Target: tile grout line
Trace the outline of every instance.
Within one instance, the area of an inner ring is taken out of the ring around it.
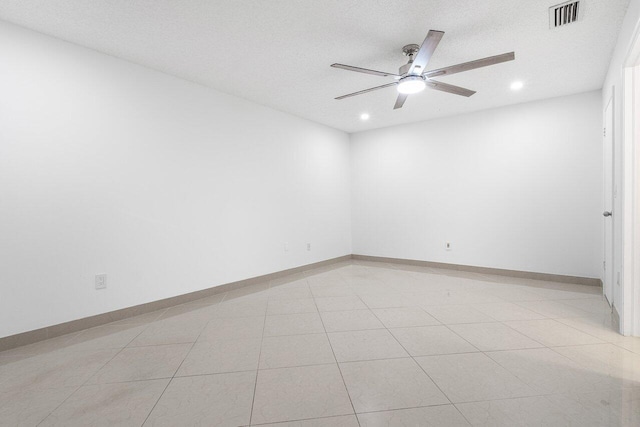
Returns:
[[[487,355],[485,351],[479,350],[479,352],[483,354],[491,360],[496,363],[501,367],[509,372],[517,378],[526,385],[531,388],[531,386],[529,385],[509,370],[500,364],[488,355]],[[508,325],[504,325],[524,336],[530,339],[535,342],[537,342],[542,346],[540,347],[536,347],[536,349],[545,348],[547,348],[553,351],[551,347],[541,343],[525,334],[521,332],[516,330]],[[544,397],[549,395],[553,395],[555,393],[544,393],[542,394],[537,394],[533,396],[525,396],[528,397]],[[536,319],[539,320],[554,320],[556,319],[551,319],[541,313],[538,313],[532,310],[533,312],[541,315],[544,316],[543,319]],[[466,420],[467,418],[460,411],[456,405],[452,402],[451,402],[454,406],[461,414]],[[495,322],[489,322],[492,323],[499,323],[504,324],[504,321],[498,321],[497,318]],[[515,304],[514,302],[504,300],[505,302],[510,303],[517,305],[521,307],[519,304]],[[375,313],[373,308],[372,310],[370,307],[370,311],[377,317],[378,317]],[[447,324],[443,324],[443,327],[444,326],[451,330]],[[513,350],[495,350],[498,351],[515,351]],[[424,308],[416,306],[417,307],[426,312]],[[391,331],[389,331],[393,337],[397,339],[393,334]],[[605,342],[608,344],[614,345],[615,347],[615,343],[611,343]],[[515,398],[510,398],[513,399],[522,398],[524,397],[513,397]],[[474,348],[478,348],[477,347],[470,343]],[[443,393],[447,398],[449,400],[450,400],[447,395]],[[545,300],[548,301],[558,301],[556,300]],[[515,349],[518,350],[528,350],[526,349]],[[471,403],[469,402],[459,402],[462,403]],[[434,380],[434,384],[439,388],[435,382]],[[535,392],[539,391],[532,388],[532,390],[537,391]],[[562,324],[562,322],[558,322],[556,323]],[[462,336],[461,338],[465,341],[466,341]],[[591,344],[583,344],[586,345],[593,345]],[[568,360],[572,360],[573,359],[567,358]],[[599,339],[601,339],[597,337],[593,338]],[[628,351],[633,354],[635,353],[633,352]],[[395,307],[398,308],[403,308],[401,307]],[[528,308],[524,307],[522,307],[526,309]],[[573,328],[577,330],[579,329],[575,328]],[[399,344],[402,346],[401,342]],[[424,373],[428,376],[426,372]],[[368,306],[366,303],[364,304]],[[426,313],[430,315],[428,312]],[[451,332],[455,333],[455,331]],[[554,352],[558,354],[560,353]],[[410,355],[412,358],[414,357]],[[418,366],[422,367],[418,364]],[[501,399],[499,400],[503,400],[505,399]],[[591,334],[586,333],[589,335]],[[458,335],[457,332],[456,335]],[[584,331],[579,331],[582,332]],[[497,400],[499,399],[494,399]]]
[[[426,408],[441,407],[455,405],[452,403],[444,403],[442,404],[438,404],[419,406],[406,407],[393,409],[374,410],[361,412],[358,414],[370,414],[386,412],[399,411],[415,409]]]
[[[440,387],[429,375],[419,363],[415,359],[395,336],[389,328],[383,323],[372,309],[370,310],[373,314],[385,327],[390,334],[407,353],[411,358],[414,362],[424,373],[432,382],[436,387],[449,402],[450,403],[446,405],[452,405],[456,410],[465,420],[471,424],[470,420],[467,419],[457,406],[453,403],[449,397]],[[439,320],[434,317],[429,313],[421,307],[418,307],[424,312],[439,322]],[[442,323],[440,324],[448,328],[446,329],[452,330],[446,325]],[[469,344],[473,347],[477,349],[477,347],[470,343]],[[462,337],[461,337],[465,342],[469,342]],[[455,330],[451,332],[455,334]],[[364,304],[368,306],[363,300]]]
[[[424,369],[415,359],[410,353],[395,336],[376,314],[373,310],[370,309],[373,314],[385,327],[387,331],[393,338],[403,349],[420,369],[429,379],[436,387],[440,392],[449,402],[449,404],[453,404],[451,400],[448,396],[432,378],[428,374]],[[361,300],[364,304],[368,306],[365,302]]]
[[[614,343],[610,342],[607,341],[588,332],[579,329],[571,325],[561,322],[558,321],[558,319],[574,319],[572,318],[552,318],[554,319],[549,319],[554,321],[556,321],[555,322],[568,327],[574,330],[579,332],[590,336],[601,341],[603,342],[601,343],[610,343],[615,345]],[[593,343],[589,344],[575,344],[578,345],[585,345],[600,344],[598,343]],[[585,319],[582,316],[581,319]],[[558,347],[562,347],[560,346],[555,346]],[[591,317],[586,317],[589,318]],[[569,345],[564,345],[567,346]]]
[[[174,379],[176,374],[179,370],[193,349],[193,348],[205,329],[212,319],[209,319],[203,326],[195,340],[191,344],[189,350],[176,369],[164,388],[162,392],[156,400],[154,404],[149,411],[147,415],[141,425],[141,427],[144,426],[157,405]],[[210,306],[215,306],[219,305],[226,296],[226,292],[222,300]]]
[[[116,357],[134,340],[147,329],[155,320],[146,324],[145,327],[124,346],[121,348],[110,358],[104,364],[98,368],[81,384],[66,398],[58,405],[47,414],[42,420],[38,422],[37,426],[40,425],[65,403],[84,386],[92,378],[102,369]],[[112,350],[107,348],[105,349],[95,349],[95,351],[99,351]],[[83,333],[86,331],[82,331],[79,335]],[[163,310],[163,312],[167,310]]]
[[[324,420],[329,420],[335,418],[344,417],[348,417],[352,415],[351,413],[346,415],[335,415],[323,417],[307,418],[303,418],[286,421],[278,421],[274,423],[264,423],[245,425],[239,426],[242,427],[266,426],[278,425],[281,424],[294,423],[303,421]],[[353,414],[354,417],[357,415]]]
[[[334,359],[342,380],[343,381],[343,385],[348,397],[355,417],[359,427],[360,425],[360,421],[355,410],[355,406],[354,405],[341,369],[340,365],[337,360],[334,349],[325,326],[324,321],[320,312],[318,308],[317,303],[315,296],[313,296],[315,306],[316,304],[316,309],[318,309],[318,315],[321,321],[325,334],[333,355]]]
[[[537,301],[533,301],[528,300],[524,301],[512,301],[512,303],[518,306],[544,316],[545,319],[548,318],[554,319],[559,318],[572,318],[574,317],[581,318],[586,316],[579,316],[561,317],[563,316],[557,317],[553,316],[553,317],[548,316],[535,309],[523,306],[521,303],[532,302],[551,302],[558,303],[562,304],[561,300],[553,300]],[[584,311],[585,314],[589,314],[589,313],[576,307],[571,306],[564,303],[568,308],[574,308],[578,310]]]
[[[457,354],[465,354],[480,353],[484,355],[499,366],[504,369],[528,387],[535,391],[536,393],[535,395],[527,396],[523,396],[499,399],[492,399],[486,401],[500,400],[517,399],[521,398],[538,397],[542,397],[544,398],[549,395],[553,395],[555,393],[547,393],[537,394],[540,390],[535,389],[515,374],[510,370],[503,366],[488,355],[486,351],[478,349],[478,352],[466,353],[454,353]],[[458,412],[462,417],[470,423],[472,422],[460,411],[457,405],[459,404],[479,402],[484,402],[483,400],[475,401],[464,402],[460,402],[454,403],[449,397],[428,374],[409,352],[404,347],[395,336],[389,328],[387,328],[389,332],[394,338],[403,348],[420,368],[431,380],[434,384],[442,393],[447,399],[450,403]],[[445,324],[441,324],[444,326],[458,336],[459,336],[456,332],[452,330]],[[374,316],[378,317],[372,308],[371,310]],[[497,320],[497,322],[490,322],[493,323],[504,323]],[[472,346],[477,349],[477,347],[470,343],[468,343]],[[468,342],[467,340],[460,336],[464,341]],[[515,351],[513,350],[501,350],[504,351]],[[419,307],[419,308],[426,312],[427,311]],[[550,347],[544,346],[545,349]],[[528,350],[526,349],[517,349],[520,350]],[[544,347],[539,347],[536,349],[543,348]],[[450,355],[449,353],[444,355]],[[438,326],[436,325],[430,325],[433,326]]]
[[[478,347],[473,344],[456,332],[447,324],[441,322],[434,316],[430,314],[427,310],[421,307],[417,307],[419,308],[428,315],[430,316],[440,323],[440,325],[432,325],[435,326],[443,326],[451,332],[456,336],[457,336],[472,347],[478,351],[476,352],[483,352]],[[463,353],[448,353],[451,354],[462,354],[475,353],[473,352],[467,352]],[[399,343],[399,340],[395,336],[391,330],[388,331],[394,336]],[[422,368],[419,363],[417,364]],[[426,357],[424,356],[418,356],[421,357]],[[404,350],[409,352],[406,349]],[[428,326],[430,325],[425,325]]]
[[[172,377],[168,378],[169,380],[151,408],[147,414],[147,415],[144,420],[140,425],[140,426],[144,426],[152,412],[153,412],[158,403],[165,393],[169,386],[173,380],[175,373]],[[189,351],[185,357],[176,370],[177,373],[178,369],[182,366],[182,364],[192,349],[195,342],[194,342],[191,347]]]
[[[269,281],[267,285],[267,292],[268,292],[265,306],[264,310],[263,323],[263,327],[261,336],[260,341],[260,348],[255,372],[256,376],[254,383],[254,387],[252,399],[251,408],[249,414],[249,425],[251,425],[253,419],[253,415],[255,400],[257,389],[257,385],[260,368],[260,364],[263,346],[264,342],[267,316],[269,302],[271,290],[271,281]]]
[[[541,346],[536,348],[540,348],[543,347],[545,348],[549,348],[547,345],[537,340],[522,332],[507,324],[506,322],[514,322],[512,321],[502,321],[498,323],[500,323],[505,326],[509,328],[519,334],[531,340],[540,345]],[[514,350],[523,350],[521,349],[511,349]],[[536,319],[539,320],[546,320],[544,319]],[[533,349],[537,347],[535,347],[530,348]]]

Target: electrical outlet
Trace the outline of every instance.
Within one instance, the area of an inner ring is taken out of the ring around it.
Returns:
[[[95,289],[97,290],[106,289],[107,285],[107,275],[105,274],[99,274],[95,276]]]
[[[311,251],[311,243],[307,243],[307,251]]]
[[[451,243],[450,242],[446,242],[445,245],[445,250],[447,251],[451,251],[452,249]]]

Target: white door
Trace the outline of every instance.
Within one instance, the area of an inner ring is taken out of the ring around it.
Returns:
[[[615,213],[613,211],[614,183],[614,158],[613,135],[614,131],[613,126],[613,96],[609,101],[605,110],[603,154],[604,164],[604,197],[603,210],[604,232],[604,264],[603,285],[604,293],[610,305],[614,302],[613,245],[613,221]]]

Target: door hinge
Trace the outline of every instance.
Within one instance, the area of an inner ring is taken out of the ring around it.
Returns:
[[[603,261],[603,269],[606,270],[606,261]]]
[[[606,137],[606,128],[603,128],[603,136]]]

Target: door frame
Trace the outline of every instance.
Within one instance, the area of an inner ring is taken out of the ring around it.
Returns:
[[[615,148],[615,139],[616,135],[615,122],[615,115],[616,111],[615,104],[615,86],[611,87],[611,95],[606,103],[603,112],[603,127],[604,131],[602,152],[603,156],[603,201],[602,210],[613,212],[612,216],[602,218],[603,222],[602,234],[603,238],[603,294],[610,307],[615,307],[616,296],[615,275],[615,255],[616,251],[615,226],[618,214],[615,210],[615,188],[616,184],[615,173],[616,169],[615,158],[616,153]],[[611,123],[609,128],[607,128],[607,114],[611,115]],[[609,233],[611,242],[608,253],[607,236]],[[607,138],[610,138],[610,145],[606,144]],[[610,298],[607,294],[608,289],[610,293]],[[611,185],[607,190],[607,183]],[[611,200],[606,200],[608,195]],[[611,109],[608,114],[609,107]]]
[[[623,304],[620,322],[620,332],[624,335],[640,336],[640,259],[640,196],[640,120],[636,116],[640,113],[637,109],[640,105],[640,26],[637,26],[623,66],[622,92],[623,96],[622,127],[622,219],[623,241],[618,243],[622,245],[622,272],[623,276],[622,297]]]

